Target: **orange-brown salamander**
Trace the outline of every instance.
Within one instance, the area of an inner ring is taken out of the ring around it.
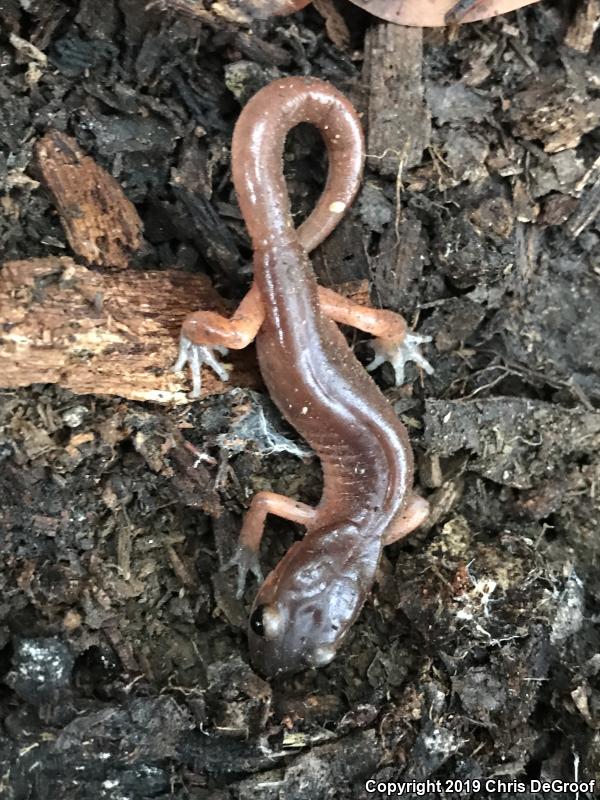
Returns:
[[[244,518],[236,558],[240,595],[249,569],[262,580],[258,562],[259,548],[267,514],[274,514],[307,527],[304,538],[292,546],[259,588],[249,620],[249,642],[253,666],[268,676],[329,663],[360,611],[373,584],[383,545],[403,537],[426,519],[428,508],[426,501],[412,493],[413,458],[406,429],[354,355],[335,322],[350,324],[375,335],[376,365],[388,358],[402,381],[404,362],[409,359],[432,371],[417,349],[426,338],[408,334],[405,320],[393,312],[359,306],[331,291],[318,287],[307,254],[330,233],[353,200],[361,179],[364,156],[363,136],[359,119],[351,103],[329,84],[310,78],[288,78],[275,81],[257,93],[243,109],[234,131],[232,147],[233,181],[254,249],[254,284],[230,320],[206,310],[192,314],[183,322],[179,369],[189,360],[196,397],[200,391],[200,367],[204,362],[226,379],[227,375],[213,351],[223,347],[242,348],[255,338],[261,373],[275,405],[318,454],[322,464],[324,487],[321,500],[316,508],[271,492],[256,493]],[[287,133],[302,121],[317,126],[325,142],[330,163],[326,185],[313,213],[295,230],[283,170],[283,151]]]

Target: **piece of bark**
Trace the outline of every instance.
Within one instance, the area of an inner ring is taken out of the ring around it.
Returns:
[[[59,131],[49,131],[36,145],[36,155],[41,175],[55,202],[69,243],[74,252],[91,265],[126,269],[133,254],[140,248],[142,223],[133,204],[126,198],[119,183],[80,149],[75,139]]]
[[[402,168],[410,168],[420,163],[424,149],[429,146],[431,131],[430,115],[425,106],[422,75],[423,41],[422,29],[401,27],[390,24],[374,25],[367,32],[365,52],[365,82],[369,87],[368,132],[368,151],[370,167],[384,175],[398,175]]]
[[[508,117],[512,124],[513,132],[519,137],[533,142],[542,141],[544,152],[553,154],[568,149],[576,148],[585,134],[597,128],[600,123],[600,101],[588,94],[584,88],[567,83],[560,77],[545,71],[539,78],[530,82],[527,87],[512,97],[508,111]]]
[[[179,332],[182,320],[191,310],[209,309],[225,313],[224,303],[206,277],[174,270],[149,272],[133,271],[99,274],[64,257],[7,262],[3,268],[0,286],[0,385],[5,388],[15,388],[38,383],[56,383],[76,393],[115,395],[134,400],[173,404],[186,404],[191,385],[188,369],[174,375],[170,370],[177,357]],[[231,385],[257,386],[258,375],[254,361],[246,352],[232,355],[241,366],[233,372]],[[227,391],[231,384],[222,382],[209,370],[204,368],[202,395],[210,395]]]
[[[600,25],[600,0],[586,0],[577,10],[573,21],[568,29],[563,43],[570,48],[582,53],[588,53],[591,49],[595,33]]]

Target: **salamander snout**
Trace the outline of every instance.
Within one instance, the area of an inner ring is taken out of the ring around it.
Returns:
[[[248,635],[251,661],[256,671],[267,677],[296,672],[309,668],[322,668],[333,660],[351,624],[364,602],[364,594],[351,575],[331,574],[319,551],[315,550],[314,557],[305,558],[299,569],[297,556],[299,551],[298,543],[267,578],[259,590],[249,618]]]
[[[308,626],[301,623],[308,621],[308,614],[300,612],[292,621],[281,602],[255,605],[249,620],[249,639],[252,663],[256,670],[267,677],[274,677],[279,674],[296,672],[304,669],[324,667],[334,659],[337,649],[335,642],[320,642],[321,635],[315,630],[312,636]]]

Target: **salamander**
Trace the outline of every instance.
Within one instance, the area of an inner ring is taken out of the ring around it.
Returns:
[[[375,336],[372,369],[387,359],[394,365],[398,384],[404,380],[404,362],[413,360],[429,373],[431,368],[418,349],[428,338],[409,333],[404,319],[393,312],[360,306],[330,290],[318,286],[307,254],[328,236],[352,202],[361,182],[365,143],[358,115],[349,101],[329,84],[312,78],[284,78],[264,87],[245,106],[235,126],[232,144],[232,170],[234,186],[254,249],[252,287],[230,320],[207,310],[193,313],[183,322],[178,370],[190,362],[194,396],[201,395],[201,364],[207,364],[226,380],[228,374],[218,359],[220,348],[242,348],[255,338],[260,369],[271,398],[284,416],[314,450],[322,463],[324,489],[316,508],[272,492],[257,492],[245,515],[234,560],[239,570],[239,594],[250,570],[261,581],[258,553],[267,514],[274,514],[307,527],[303,539],[293,545],[260,586],[250,614],[248,631],[251,660],[258,672],[268,676],[329,664],[361,609],[373,584],[383,546],[406,535],[424,521],[429,510],[425,500],[413,493],[413,456],[406,429],[371,378],[360,364],[335,323],[351,324]],[[325,141],[329,162],[327,183],[312,213],[298,229],[294,227],[283,169],[284,144],[289,131],[303,121],[316,126]]]

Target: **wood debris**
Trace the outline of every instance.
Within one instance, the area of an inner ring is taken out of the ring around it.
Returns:
[[[576,12],[575,17],[568,29],[564,41],[565,45],[576,51],[583,53],[588,53],[591,49],[595,33],[600,25],[600,0],[585,0],[585,2],[579,6]]]
[[[367,151],[371,167],[384,175],[397,175],[401,169],[407,169],[420,163],[423,151],[429,144],[431,129],[430,115],[424,104],[422,75],[423,35],[421,30],[389,25],[378,25],[367,31],[365,58],[365,81],[369,87],[368,134]]]
[[[38,164],[45,183],[52,194],[71,248],[88,264],[123,269],[127,268],[132,255],[140,248],[142,241],[142,223],[134,206],[125,195],[119,183],[90,157],[84,154],[74,139],[59,131],[54,130],[47,133],[36,145]]]
[[[192,309],[210,309],[225,313],[224,304],[206,277],[174,270],[147,272],[128,271],[99,274],[65,257],[6,262],[0,284],[0,318],[3,323],[0,352],[1,385],[6,389],[41,383],[54,383],[81,394],[115,395],[134,400],[173,404],[189,403],[190,380],[187,372],[173,374],[170,370],[177,357],[179,330],[183,319]],[[207,370],[204,375],[203,395],[225,392],[229,387]],[[235,371],[234,385],[257,383],[251,366]]]

